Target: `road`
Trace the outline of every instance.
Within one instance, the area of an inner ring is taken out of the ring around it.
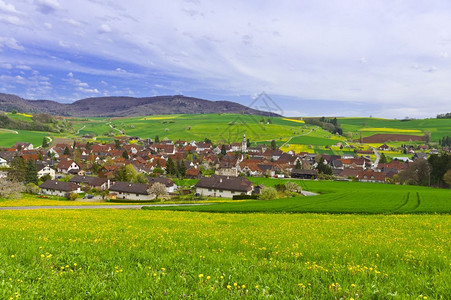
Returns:
[[[78,206],[74,205],[62,206],[18,206],[4,207],[0,207],[0,210],[27,210],[50,209],[140,209],[144,207],[149,207],[184,206],[189,206],[210,205],[216,203],[197,203],[195,204],[167,204],[133,205],[89,205],[81,206],[83,205]]]
[[[377,168],[380,160],[380,155],[376,148],[372,147],[371,147],[373,151],[376,156],[376,160],[375,161],[372,165],[372,168],[373,170]]]

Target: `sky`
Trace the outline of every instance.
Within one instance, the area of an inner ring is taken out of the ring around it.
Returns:
[[[67,103],[88,97],[119,96],[141,97],[179,94],[213,100],[232,100],[250,106],[256,97],[265,92],[285,116],[365,116],[394,118],[415,117],[433,117],[437,114],[451,112],[451,1],[419,0],[365,0],[231,1],[173,0],[163,1],[141,0],[0,0],[0,93],[16,94],[27,99],[49,99]]]

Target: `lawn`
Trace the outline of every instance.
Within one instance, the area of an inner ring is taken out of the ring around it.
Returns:
[[[345,213],[366,214],[398,214],[443,213],[447,214],[451,213],[451,190],[414,186],[404,186],[372,183],[325,181],[315,181],[289,180],[299,184],[305,190],[320,193],[320,195],[307,197],[302,196],[263,201],[251,200],[238,203],[221,203],[213,205],[190,207],[144,208],[155,210],[163,209],[185,211],[221,212],[248,213],[252,212],[267,213],[336,213],[341,214]],[[288,180],[264,178],[248,178],[255,183],[270,186],[279,183],[283,183]]]
[[[396,297],[400,299],[449,299],[451,219],[449,215],[384,215],[242,214],[213,214],[186,212],[103,210],[51,211],[33,211],[0,211],[0,298],[85,299],[187,298],[204,299],[272,298],[361,299],[382,299]]]

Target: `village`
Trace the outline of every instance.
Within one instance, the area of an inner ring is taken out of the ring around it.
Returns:
[[[30,184],[35,184],[40,187],[34,191],[43,195],[63,197],[74,200],[83,195],[85,199],[114,200],[150,201],[159,199],[167,199],[179,194],[191,194],[195,197],[235,198],[240,195],[258,195],[264,187],[255,185],[246,177],[295,178],[309,180],[327,179],[382,183],[396,183],[399,172],[406,170],[410,163],[416,160],[425,160],[429,156],[421,150],[425,150],[425,146],[418,147],[416,152],[414,146],[407,146],[405,150],[412,154],[411,158],[402,157],[388,162],[380,160],[379,153],[376,161],[371,161],[368,154],[389,149],[386,144],[368,151],[356,150],[354,155],[321,155],[310,153],[283,152],[273,144],[269,146],[263,145],[249,146],[245,134],[241,143],[224,144],[215,146],[207,139],[203,141],[140,140],[136,137],[124,137],[116,139],[114,143],[104,143],[73,141],[68,141],[44,148],[40,146],[36,148],[30,143],[17,143],[14,147],[0,149],[0,178],[10,178]],[[177,179],[199,179],[191,189],[179,186],[173,181]],[[36,169],[32,168],[31,180],[27,180],[27,170],[16,171],[28,165],[35,165]]]

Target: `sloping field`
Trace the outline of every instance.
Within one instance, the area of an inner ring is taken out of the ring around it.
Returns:
[[[401,141],[420,141],[424,140],[423,136],[410,135],[402,134],[375,134],[367,137],[365,137],[361,140],[365,143],[382,143],[389,142],[394,141],[392,142]]]
[[[451,119],[422,119],[405,121],[399,120],[376,118],[339,118],[338,120],[342,127],[344,132],[352,132],[357,135],[362,130],[366,128],[375,129],[375,128],[382,129],[378,132],[372,131],[362,131],[362,136],[368,136],[377,133],[385,134],[386,133],[394,133],[418,135],[423,135],[426,131],[431,132],[431,139],[436,142],[444,136],[451,134]],[[414,130],[411,132],[406,132],[406,130]],[[400,131],[396,132],[394,131],[398,128]]]
[[[238,142],[242,140],[244,134],[253,142],[263,140],[277,140],[290,137],[300,133],[300,130],[304,127],[303,123],[294,122],[280,118],[272,118],[249,115],[227,114],[199,114],[195,115],[173,115],[125,118],[101,119],[94,119],[79,123],[80,135],[91,134],[102,135],[107,132],[112,132],[116,135],[120,135],[121,131],[130,136],[137,136],[143,138],[154,138],[158,135],[162,139],[166,137],[170,139],[179,140],[203,140],[207,137],[215,142],[223,141],[234,142]]]
[[[0,147],[9,147],[13,146],[17,142],[27,142],[31,143],[36,147],[42,144],[43,137],[49,136],[49,133],[44,132],[20,130],[12,130],[0,129]]]

